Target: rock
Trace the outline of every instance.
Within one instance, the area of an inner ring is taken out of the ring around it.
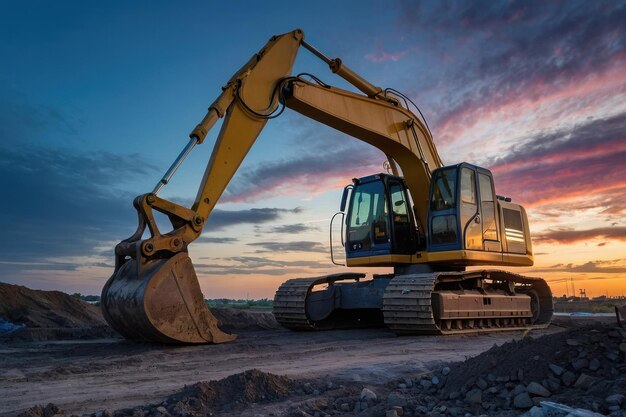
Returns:
[[[446,367],[443,368],[441,372],[442,372],[442,375],[447,376],[450,372],[450,368],[446,366]]]
[[[316,396],[320,395],[320,391],[318,389],[314,389],[312,393],[312,394]]]
[[[517,377],[520,382],[523,381],[524,373],[522,369],[520,368],[518,369],[518,373]]]
[[[360,399],[362,400],[377,401],[377,396],[375,392],[368,388],[363,388],[360,395]]]
[[[413,381],[409,378],[405,378],[404,382],[407,388],[412,388],[413,386]]]
[[[406,384],[402,383],[400,383],[399,385],[398,383],[398,388],[401,389],[405,389],[407,388]]]
[[[554,393],[555,392],[560,388],[560,380],[557,379],[553,377],[548,377],[546,386],[550,391]]]
[[[465,396],[466,401],[470,402],[471,403],[481,403],[482,401],[482,390],[478,389],[473,389],[468,392]]]
[[[557,376],[561,376],[563,374],[564,370],[563,368],[557,365],[553,364],[549,364],[549,368],[552,372],[553,374]]]
[[[393,410],[394,410],[398,416],[402,416],[404,415],[404,411],[402,407],[396,406],[392,407],[392,409]]]
[[[574,385],[575,388],[587,389],[588,388],[596,382],[600,378],[596,378],[583,373],[578,377]]]
[[[567,371],[562,375],[561,379],[564,385],[569,387],[570,386],[576,381],[576,375],[573,373],[569,371]]]
[[[578,359],[574,361],[573,361],[571,365],[577,371],[581,370],[581,369],[585,368],[589,365],[589,361],[586,359]]]
[[[497,386],[493,386],[493,387],[488,388],[485,392],[489,394],[494,394],[498,393],[499,389]]]
[[[514,407],[520,409],[529,409],[535,405],[526,391],[515,396],[513,402]]]
[[[579,346],[580,344],[577,340],[573,339],[567,339],[566,342],[567,345],[572,347]]]
[[[424,389],[428,389],[431,388],[432,384],[431,380],[426,379],[422,379],[420,382],[420,384]]]
[[[407,402],[405,398],[395,394],[390,394],[387,398],[387,404],[391,407],[395,407],[397,406],[402,407],[407,406]]]
[[[594,358],[589,362],[589,366],[588,366],[591,371],[595,371],[599,369],[601,365],[599,360],[595,358]]]
[[[619,358],[619,354],[615,351],[610,351],[605,354],[606,355],[604,356],[612,362],[613,362],[617,361]]]
[[[523,417],[545,417],[547,416],[547,412],[543,409],[542,408],[537,406],[533,406],[530,410],[520,416]]]
[[[354,411],[355,411],[357,412],[362,411],[368,408],[368,406],[367,402],[363,401],[357,401],[355,404]]]
[[[392,410],[387,410],[385,416],[388,417],[398,417],[397,411],[394,409],[390,409]]]
[[[516,385],[512,393],[514,397],[520,394],[521,393],[525,393],[526,391],[525,385],[519,384],[517,385]]]
[[[476,386],[481,390],[485,390],[488,386],[487,382],[484,379],[480,378],[479,378],[476,383]]]
[[[334,385],[332,381],[331,383],[330,380],[326,385],[327,389],[333,389]]]
[[[461,394],[459,392],[455,391],[453,392],[451,392],[448,397],[450,400],[454,400],[460,397]]]
[[[342,403],[340,406],[341,411],[350,411],[350,408],[349,403]]]
[[[614,394],[607,397],[606,397],[605,401],[610,404],[613,405],[621,405],[624,401],[624,395],[620,394]]]
[[[439,379],[436,375],[432,377],[431,382],[434,385],[438,385],[440,381],[439,380]]]
[[[550,391],[540,384],[536,382],[531,382],[526,388],[526,390],[529,394],[535,396],[548,397],[552,394],[551,393]]]
[[[626,353],[626,341],[625,343],[621,343],[619,346],[619,348],[620,352],[625,353]]]
[[[510,377],[508,376],[501,376],[496,378],[496,382],[498,382],[505,383],[510,381]]]
[[[163,415],[167,415],[169,414],[166,408],[162,406],[160,406],[156,408],[156,411]]]

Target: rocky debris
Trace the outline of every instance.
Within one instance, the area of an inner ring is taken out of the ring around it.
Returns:
[[[363,388],[361,392],[360,397],[361,400],[370,401],[377,401],[377,397],[376,393],[372,390],[368,388]]]
[[[108,338],[117,336],[115,332],[108,326],[102,315],[99,307],[90,304],[60,291],[49,291],[33,290],[23,286],[0,283],[0,322],[12,324],[11,330],[0,334],[0,340],[23,341]]]
[[[564,370],[563,368],[557,365],[551,364],[549,364],[549,368],[556,376],[560,376],[563,374]]]
[[[427,375],[420,375],[413,380],[413,388],[409,389],[405,379],[400,389],[398,383],[392,386],[399,392],[388,396],[389,411],[392,405],[402,406],[405,414],[461,417],[468,415],[510,416],[525,412],[527,416],[561,415],[552,409],[549,414],[541,404],[546,401],[557,401],[589,413],[606,413],[616,417],[626,417],[626,403],[621,393],[626,391],[626,357],[618,348],[626,339],[626,332],[615,333],[609,325],[596,325],[592,327],[579,327],[572,330],[535,339],[529,338],[496,346],[480,355],[462,362],[448,365]],[[402,404],[397,404],[389,399],[401,395],[403,400]],[[432,384],[435,377],[438,383]]]
[[[531,408],[534,404],[534,403],[527,392],[521,392],[514,397],[514,401],[513,403],[515,408],[523,409],[527,409]]]
[[[547,389],[542,385],[536,382],[532,382],[526,387],[526,391],[531,395],[545,397],[549,397],[551,394],[549,390]]]
[[[426,372],[408,371],[403,377],[385,384],[364,386],[360,383],[324,380],[310,381],[297,381],[255,370],[244,372],[219,381],[203,382],[189,386],[159,404],[115,411],[110,415],[92,415],[87,417],[184,417],[243,415],[249,416],[261,410],[253,408],[269,402],[280,403],[284,410],[274,413],[266,413],[268,417],[322,417],[339,416],[378,417],[383,416],[488,417],[510,417],[523,414],[532,417],[548,417],[565,416],[554,406],[572,407],[577,416],[609,415],[613,417],[626,417],[626,355],[619,350],[619,346],[626,341],[626,334],[607,326],[598,325],[588,328],[579,327],[572,330],[535,339],[529,338],[504,344],[463,362],[449,364]],[[54,417],[43,415],[41,407],[26,417]],[[587,364],[578,368],[574,364],[582,360]],[[546,403],[558,404],[549,408]],[[241,413],[247,406],[249,412]]]
[[[64,415],[64,411],[60,409],[57,405],[50,403],[44,407],[39,405],[32,407],[26,411],[18,415],[18,417],[60,417]]]

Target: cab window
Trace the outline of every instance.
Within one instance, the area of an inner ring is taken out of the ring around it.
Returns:
[[[437,171],[433,180],[434,183],[433,192],[431,199],[431,211],[435,211],[446,210],[455,208],[456,180],[456,169],[446,169],[444,170]]]

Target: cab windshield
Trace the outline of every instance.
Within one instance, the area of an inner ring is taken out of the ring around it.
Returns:
[[[350,249],[357,250],[370,248],[372,244],[388,242],[387,209],[384,186],[379,180],[372,182],[358,185],[354,188],[348,223],[347,237]]]

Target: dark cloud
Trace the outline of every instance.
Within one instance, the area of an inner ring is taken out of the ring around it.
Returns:
[[[273,233],[291,234],[295,234],[304,232],[312,230],[318,230],[316,227],[308,224],[299,223],[297,224],[290,224],[278,226],[272,228],[269,230]]]
[[[326,248],[320,242],[306,241],[280,242],[268,241],[260,242],[248,243],[249,246],[260,247],[256,252],[260,253],[300,252],[316,252],[323,253],[327,252]]]
[[[605,214],[620,214],[626,207],[626,182],[623,175],[624,160],[626,160],[626,145],[624,141],[624,133],[626,129],[626,113],[609,118],[586,121],[571,128],[549,133],[539,133],[524,143],[513,147],[509,154],[501,158],[494,159],[487,163],[494,173],[496,185],[500,193],[510,193],[525,204],[560,201],[559,210],[602,207]],[[577,203],[576,207],[570,207],[560,202],[573,197],[592,196],[583,203]]]
[[[269,208],[257,208],[241,210],[227,210],[215,209],[210,215],[206,223],[205,230],[222,230],[229,227],[240,224],[261,224],[276,221],[283,216],[290,214],[297,214],[302,212],[301,208],[297,207],[293,209]]]
[[[606,265],[610,262],[600,261],[591,261],[583,264],[571,267],[568,271],[570,272],[589,273],[626,273],[626,266],[612,265]]]
[[[626,241],[626,227],[607,227],[603,228],[600,228],[584,230],[550,230],[533,236],[534,240],[540,242],[551,242],[567,244],[577,242],[584,242],[593,239],[610,239],[622,241]]]
[[[556,264],[546,268],[534,268],[532,272],[557,272],[580,273],[594,273],[617,274],[626,272],[626,268],[625,259],[616,259],[612,260],[602,260],[590,261],[580,264],[575,264],[571,263],[567,264]],[[606,277],[598,277],[592,279],[609,279]]]
[[[239,241],[240,240],[236,238],[226,237],[217,237],[201,236],[195,241],[197,242],[204,243],[225,244],[230,244],[235,243]]]
[[[323,135],[308,128],[295,130],[295,154],[277,161],[265,162],[239,172],[226,191],[222,199],[227,202],[252,202],[261,198],[274,197],[278,195],[307,195],[321,193],[340,186],[354,177],[380,172],[386,158],[382,152],[371,146],[353,139],[347,139],[333,132],[329,135],[327,129],[322,129]]]
[[[245,256],[238,256],[218,259],[227,263],[199,263],[194,265],[199,273],[209,275],[252,275],[254,274],[279,276],[300,273],[307,273],[307,269],[321,269],[330,267],[327,263],[314,261],[293,261],[275,260],[263,257]]]
[[[548,2],[538,1],[478,2],[403,2],[398,14],[399,25],[406,43],[420,47],[422,60],[418,67],[420,76],[411,93],[425,103],[424,107],[439,140],[453,141],[461,138],[447,136],[446,125],[452,122],[469,126],[486,107],[493,107],[514,97],[545,93],[561,88],[563,83],[578,77],[601,73],[623,57],[626,47],[626,3],[612,1],[586,2],[581,0]],[[435,89],[438,94],[426,94]]]
[[[153,174],[154,167],[137,155],[118,155],[106,152],[79,153],[68,149],[33,149],[28,146],[14,149],[0,148],[0,189],[4,190],[4,203],[0,218],[0,227],[5,236],[0,245],[0,259],[36,262],[41,259],[59,256],[72,256],[89,255],[95,246],[110,240],[120,240],[133,233],[136,217],[132,204],[133,195],[120,189],[128,178]]]
[[[254,268],[267,267],[265,266],[276,267],[298,267],[319,268],[323,268],[329,265],[315,261],[292,261],[278,260],[262,257],[241,256],[239,257],[230,257],[225,259],[233,262],[237,262],[239,265]]]

